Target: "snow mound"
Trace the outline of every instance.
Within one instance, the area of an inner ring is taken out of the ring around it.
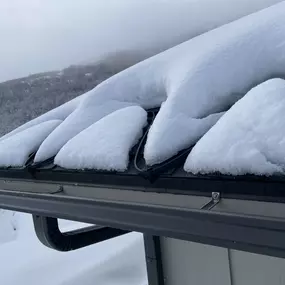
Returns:
[[[64,145],[72,138],[91,125],[107,115],[115,111],[120,109],[132,105],[127,103],[121,102],[112,101],[108,101],[101,105],[86,107],[83,114],[80,113],[80,109],[76,109],[52,134],[46,139],[40,147],[35,157],[35,162],[43,161],[57,154]]]
[[[198,173],[202,173],[219,172],[225,174],[241,175],[244,174],[271,175],[275,173],[284,173],[285,165],[285,132],[284,128],[285,116],[285,81],[281,79],[272,79],[254,88],[243,98],[234,105],[217,123],[196,145],[188,157],[184,167],[187,172]]]
[[[30,154],[36,151],[40,145],[46,138],[62,121],[60,120],[50,120],[31,127],[24,130],[6,138],[0,141],[0,167],[6,167],[13,166],[11,167],[23,166],[27,160]]]
[[[136,106],[132,106],[114,112],[100,120],[83,131],[68,142],[59,152],[55,158],[55,164],[65,168],[74,169],[90,169],[113,170],[123,171],[127,169],[129,158],[129,152],[141,136],[143,127],[146,125],[147,119],[147,112],[140,107]]]
[[[110,113],[123,108],[134,105],[139,105],[147,108],[160,105],[162,101],[166,99],[164,92],[158,97],[156,86],[139,86],[137,80],[154,76],[157,72],[153,69],[146,71],[144,75],[139,68],[138,73],[135,68],[132,67],[108,79],[91,90],[75,111],[50,135],[40,148],[36,156],[36,161],[41,161],[51,157],[56,154],[66,143],[76,135]],[[146,94],[150,94],[147,96],[142,96]],[[141,91],[142,87],[145,91]]]
[[[149,132],[153,135],[146,142],[144,153],[144,156],[147,160],[148,165],[152,165],[163,162],[166,159],[170,157],[177,152],[177,148],[179,145],[179,151],[187,147],[196,143],[219,119],[224,113],[224,112],[219,113],[210,115],[203,119],[188,118],[186,115],[182,114],[179,116],[172,117],[171,115],[162,113],[166,111],[163,109],[161,114],[156,120],[155,124],[152,125]],[[169,128],[173,129],[172,133],[167,132]],[[160,144],[161,148],[158,153],[157,148]],[[182,128],[188,131],[181,133]],[[189,133],[191,136],[189,139]],[[176,139],[179,138],[179,141]]]
[[[47,158],[55,154],[73,137],[103,117],[116,110],[131,105],[138,105],[146,109],[161,106],[161,110],[158,114],[148,135],[144,156],[148,165],[152,165],[164,161],[197,141],[219,118],[221,112],[226,110],[254,86],[277,75],[281,77],[285,75],[285,1],[271,7],[206,33],[138,64],[110,78],[88,92],[76,109],[47,139],[40,148],[37,157],[37,161]]]
[[[149,133],[145,151],[145,160],[151,165],[164,160],[170,157],[196,140],[197,136],[193,130],[196,119],[200,119],[201,128],[200,133],[207,130],[202,122],[211,114],[226,110],[247,92],[252,87],[270,78],[275,74],[285,75],[285,48],[284,44],[285,32],[285,2],[248,16],[237,21],[219,28],[194,39],[168,52],[169,57],[176,53],[176,58],[172,63],[167,73],[168,91],[168,99],[162,107]],[[170,152],[168,146],[170,141],[172,145]]]

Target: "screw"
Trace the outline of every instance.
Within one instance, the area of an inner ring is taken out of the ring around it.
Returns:
[[[220,199],[220,193],[218,192],[212,192],[212,199],[215,201],[219,201]]]

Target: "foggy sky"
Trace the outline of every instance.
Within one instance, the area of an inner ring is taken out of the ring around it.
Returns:
[[[117,50],[128,49],[151,49],[156,50],[162,47],[169,47],[174,44],[186,40],[198,33],[250,12],[280,1],[280,0],[149,0],[8,0],[0,0],[0,81],[24,76],[33,73],[63,68],[69,65],[83,62],[94,61],[103,54]]]

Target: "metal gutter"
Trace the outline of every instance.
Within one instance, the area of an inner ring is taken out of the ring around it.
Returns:
[[[131,231],[138,231],[149,235],[164,236],[241,250],[281,257],[285,257],[285,209],[284,204],[278,203],[228,199],[221,194],[219,202],[212,207],[204,207],[211,201],[210,197],[185,195],[175,195],[164,192],[157,193],[153,192],[135,191],[128,188],[117,189],[99,185],[89,186],[49,183],[24,182],[13,184],[13,182],[1,182],[7,190],[0,190],[0,208],[9,209],[26,212],[41,216],[68,219]]]

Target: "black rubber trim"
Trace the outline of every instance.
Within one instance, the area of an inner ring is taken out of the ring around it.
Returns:
[[[55,250],[60,251],[69,251],[74,250],[94,244],[128,233],[128,231],[106,227],[98,226],[93,226],[68,232],[62,233],[59,228],[58,224],[58,220],[55,218],[46,217],[35,215],[33,215],[33,219],[35,231],[38,238],[44,245]]]
[[[137,231],[152,235],[169,237],[246,251],[285,258],[285,220],[278,218],[270,218],[262,216],[242,215],[208,211],[186,209],[172,209],[152,206],[152,207],[127,204],[121,204],[110,202],[100,202],[88,199],[69,197],[58,194],[19,193],[11,191],[4,191],[0,190],[0,208],[21,211],[43,216],[73,220],[94,224],[104,225],[114,228],[118,228],[129,231]]]
[[[179,168],[183,165],[186,159],[190,152],[193,147],[191,147],[181,151],[176,155],[172,157],[164,162],[145,169],[145,171],[141,172],[140,175],[148,180],[153,183],[161,177],[159,176],[163,176],[163,174],[171,175]]]

